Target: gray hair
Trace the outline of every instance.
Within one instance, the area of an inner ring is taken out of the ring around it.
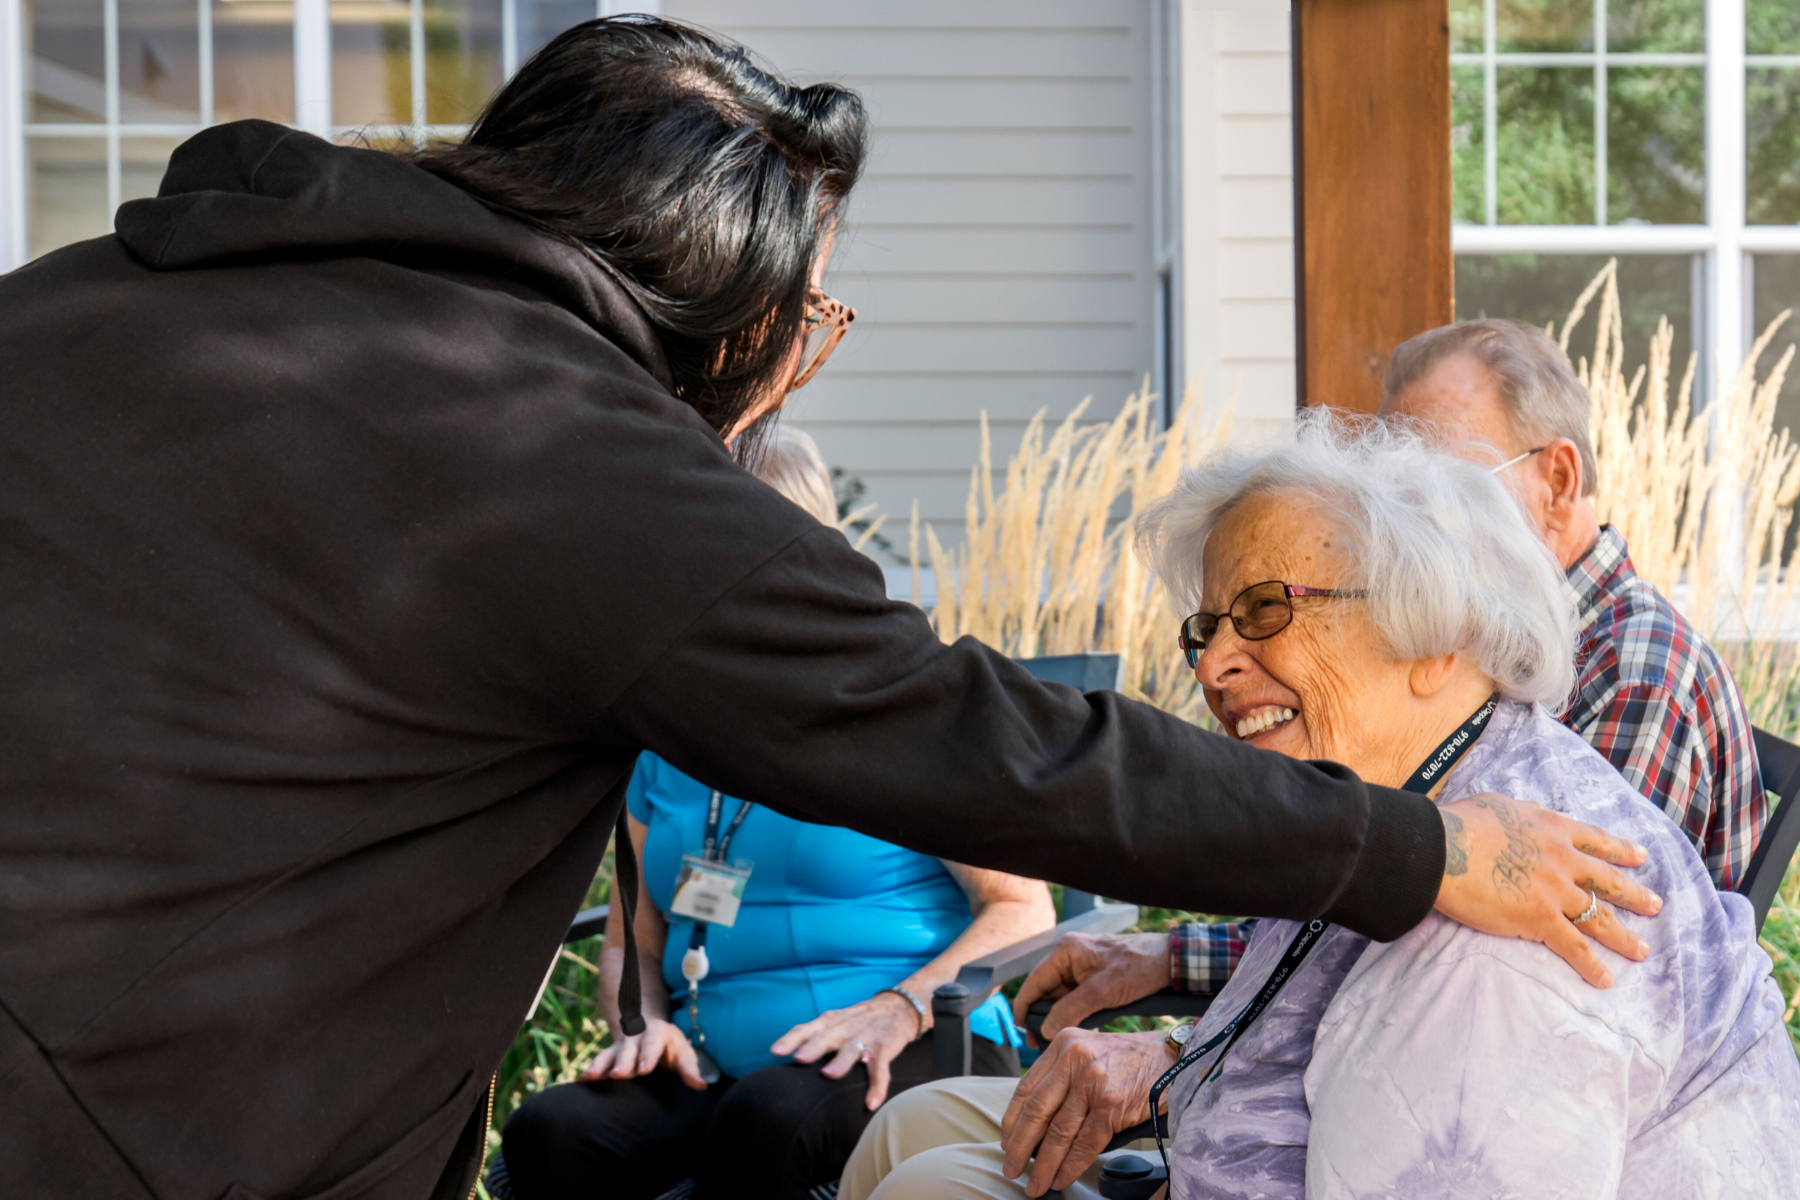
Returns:
[[[823,523],[836,528],[838,521],[838,508],[830,473],[814,440],[805,432],[783,424],[774,427],[758,450],[753,472],[756,476]]]
[[[1512,319],[1486,318],[1431,329],[1404,342],[1392,353],[1383,384],[1390,401],[1444,360],[1463,353],[1475,358],[1493,374],[1509,425],[1523,444],[1565,438],[1575,445],[1580,458],[1583,495],[1593,496],[1597,488],[1597,473],[1590,432],[1591,399],[1559,346],[1541,329]]]
[[[1318,409],[1301,414],[1291,439],[1271,449],[1219,451],[1185,474],[1176,490],[1153,503],[1137,520],[1136,548],[1187,611],[1196,607],[1204,585],[1203,556],[1207,540],[1230,512],[1253,497],[1278,496],[1313,502],[1342,531],[1351,577],[1288,583],[1365,589],[1372,622],[1394,658],[1405,663],[1455,652],[1466,656],[1508,697],[1562,711],[1574,685],[1575,626],[1557,564],[1530,525],[1519,503],[1487,469],[1434,449],[1415,431],[1365,419],[1351,423]]]

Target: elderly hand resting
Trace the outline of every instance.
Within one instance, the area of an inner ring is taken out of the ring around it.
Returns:
[[[622,1080],[648,1075],[663,1066],[674,1071],[689,1088],[703,1092],[707,1086],[700,1076],[696,1052],[680,1028],[666,1020],[645,1016],[645,1030],[640,1035],[620,1037],[599,1052],[581,1072],[577,1078],[584,1083],[608,1078]]]
[[[1063,935],[1051,953],[1029,973],[1013,1003],[1014,1020],[1023,1030],[1030,1005],[1044,997],[1055,1001],[1043,1023],[1040,1035],[1027,1035],[1034,1047],[1051,1042],[1065,1027],[1075,1026],[1092,1013],[1126,1004],[1170,987],[1170,936],[1163,934],[1096,935],[1073,933]]]
[[[773,1054],[807,1064],[832,1056],[820,1073],[831,1079],[840,1079],[860,1061],[867,1064],[871,1082],[864,1101],[870,1111],[876,1110],[885,1101],[890,1083],[890,1064],[922,1031],[918,1015],[904,999],[892,993],[883,993],[844,1009],[826,1011],[817,1018],[793,1027],[770,1048]]]
[[[1104,1149],[1115,1134],[1147,1120],[1149,1087],[1174,1061],[1163,1030],[1118,1035],[1065,1027],[1020,1082],[1001,1125],[1005,1178],[1017,1178],[1032,1160],[1026,1193],[1035,1197],[1050,1189],[1067,1189]]]

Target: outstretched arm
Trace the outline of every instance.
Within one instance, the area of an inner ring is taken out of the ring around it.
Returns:
[[[1576,851],[1576,837],[1621,864],[1635,861],[1627,849],[1584,827],[1542,828],[1522,899],[1491,883],[1486,866],[1502,833],[1489,813],[1464,816],[1473,871],[1446,884],[1446,830],[1435,806],[1423,797],[1365,783],[1340,765],[1288,759],[1209,732],[1110,691],[1087,693],[1043,682],[971,638],[944,646],[916,607],[887,600],[882,575],[835,532],[817,527],[752,569],[659,652],[608,711],[628,734],[698,780],[800,819],[841,825],[936,856],[1144,903],[1192,910],[1329,920],[1383,941],[1399,937],[1439,903],[1456,919],[1568,947],[1567,899],[1585,877],[1607,878],[1607,865]]]

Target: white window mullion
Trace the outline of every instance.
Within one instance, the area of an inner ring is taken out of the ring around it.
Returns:
[[[331,66],[331,42],[329,0],[294,0],[295,123],[298,128],[324,138],[330,138],[332,133]]]
[[[1608,225],[1608,90],[1607,33],[1607,0],[1595,0],[1593,19],[1593,35],[1595,49],[1593,118],[1594,126],[1594,197],[1595,225]]]
[[[426,102],[426,56],[423,0],[409,0],[409,30],[411,78],[411,137],[416,147],[424,148],[426,140],[425,127],[427,123]]]
[[[122,201],[122,171],[120,137],[121,115],[118,0],[104,0],[103,13],[105,138],[107,177],[107,210],[109,229]]]
[[[1484,216],[1486,225],[1497,225],[1497,157],[1498,126],[1497,107],[1497,0],[1483,0],[1483,86]]]
[[[1743,4],[1708,3],[1705,10],[1707,55],[1706,78],[1706,217],[1716,236],[1716,248],[1712,256],[1708,305],[1714,321],[1711,342],[1719,361],[1713,365],[1713,377],[1734,369],[1752,339],[1744,298],[1744,236],[1746,193],[1745,22]]]
[[[26,92],[23,16],[21,0],[0,0],[0,274],[23,264],[28,254],[26,158],[24,140],[24,107]]]

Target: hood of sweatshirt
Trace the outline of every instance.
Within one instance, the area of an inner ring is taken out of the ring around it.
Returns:
[[[667,389],[673,382],[660,342],[645,314],[603,267],[574,247],[548,237],[491,210],[453,184],[385,152],[337,145],[265,120],[245,120],[209,128],[176,148],[156,198],[129,201],[118,210],[115,231],[131,252],[153,270],[187,270],[258,262],[314,260],[337,256],[369,257],[436,270],[491,275],[530,289],[568,309],[632,357]]]

